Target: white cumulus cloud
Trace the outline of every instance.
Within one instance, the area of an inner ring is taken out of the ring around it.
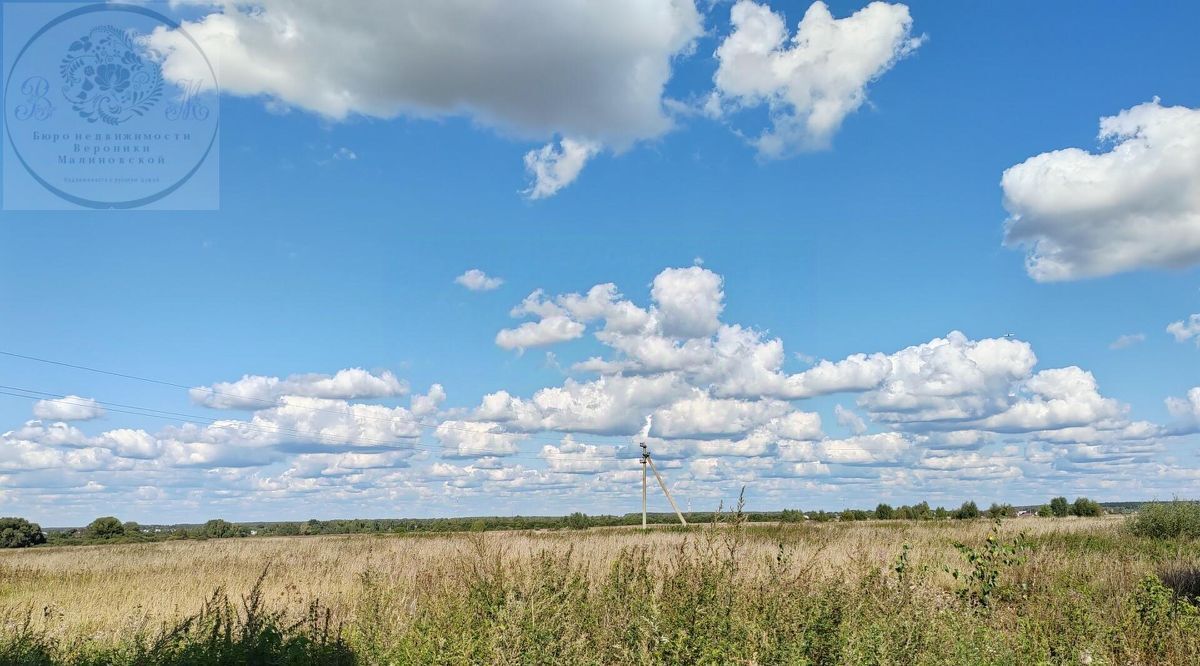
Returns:
[[[739,0],[730,11],[733,30],[715,51],[719,66],[714,78],[716,91],[707,108],[711,112],[724,113],[731,104],[735,108],[768,105],[773,126],[752,141],[763,157],[781,157],[798,151],[825,148],[846,117],[864,104],[868,85],[921,45],[922,38],[912,36],[912,19],[906,5],[875,2],[847,17],[836,20],[824,2],[813,2],[790,37],[783,16],[752,0]]]
[[[292,375],[285,378],[256,375],[246,375],[236,382],[224,382],[190,389],[189,393],[194,403],[208,407],[257,410],[273,407],[285,396],[295,396],[339,400],[390,397],[407,394],[408,386],[388,370],[375,374],[360,368],[341,369],[332,376],[314,373]]]
[[[593,141],[565,137],[559,140],[557,148],[554,143],[549,143],[538,149],[531,150],[524,155],[524,165],[532,181],[523,193],[528,199],[537,200],[552,196],[571,183],[578,177],[586,163],[600,151],[602,145]]]
[[[1073,147],[1040,154],[1006,170],[1001,180],[1005,206],[1010,213],[1005,230],[1005,245],[1026,249],[1026,270],[1033,279],[1043,282],[1082,279],[1147,268],[1180,268],[1200,263],[1200,110],[1180,106],[1164,107],[1156,99],[1101,119],[1099,139],[1111,145],[1106,152],[1092,153]]]
[[[81,421],[94,419],[105,415],[105,410],[94,399],[71,395],[67,395],[62,398],[39,400],[33,405],[33,414],[36,418],[49,421]]]
[[[1166,327],[1166,331],[1178,342],[1185,342],[1191,339],[1195,339],[1197,345],[1200,345],[1200,314],[1192,314],[1187,319],[1171,323]]]

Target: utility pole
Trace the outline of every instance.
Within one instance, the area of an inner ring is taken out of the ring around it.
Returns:
[[[642,529],[647,530],[647,464],[649,460],[649,455],[646,443],[644,441],[640,444],[642,451],[641,457],[642,473]]]
[[[642,529],[647,530],[647,488],[648,482],[647,467],[653,472],[657,481],[682,525],[686,527],[688,523],[678,508],[670,493],[668,488],[653,462],[646,443],[651,425],[651,417],[647,417],[646,424],[640,436],[642,475]]]

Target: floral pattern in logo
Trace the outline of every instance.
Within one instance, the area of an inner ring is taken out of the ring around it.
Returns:
[[[160,64],[142,55],[128,33],[110,26],[99,26],[72,43],[60,65],[64,96],[78,114],[89,122],[99,121],[112,125],[118,125],[134,117],[142,116],[157,103],[163,94],[163,83]]]

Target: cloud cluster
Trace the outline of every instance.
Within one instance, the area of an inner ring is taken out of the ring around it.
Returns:
[[[1200,109],[1162,106],[1157,99],[1101,119],[1099,139],[1110,149],[1094,154],[1074,147],[1042,153],[1006,170],[1001,180],[1005,206],[1009,212],[1004,241],[1007,246],[1026,249],[1026,270],[1033,279],[1044,282],[1082,279],[1147,268],[1180,268],[1200,263]]]
[[[300,108],[337,121],[355,116],[429,118],[461,117],[520,140],[548,142],[525,153],[524,164],[531,181],[522,194],[533,201],[550,197],[577,179],[587,162],[603,151],[621,152],[638,143],[657,139],[677,126],[675,114],[696,115],[689,104],[664,95],[678,61],[694,56],[697,42],[706,34],[705,18],[693,0],[535,0],[515,4],[487,1],[364,0],[349,11],[323,0],[182,0],[199,8],[200,17],[182,22],[183,30],[220,64],[220,86],[226,94],[264,98],[271,109]],[[743,109],[767,105],[773,126],[752,140],[762,156],[775,157],[826,146],[845,118],[865,104],[868,85],[921,45],[922,38],[912,36],[912,19],[906,5],[875,2],[847,17],[835,19],[824,2],[813,2],[791,36],[781,15],[751,0],[739,0],[730,12],[731,29],[712,56],[718,61],[713,90],[685,92],[684,97],[708,97],[702,112],[711,117],[728,117]],[[163,74],[172,81],[208,81],[208,66],[179,30],[158,29],[145,40],[163,57]],[[358,157],[341,151],[334,159]]]
[[[621,506],[640,481],[637,443],[645,442],[680,496],[707,502],[749,483],[763,504],[786,505],[797,491],[817,498],[903,496],[955,501],[989,487],[1005,497],[1067,492],[1066,486],[1095,493],[1099,484],[1122,479],[1121,491],[1168,495],[1194,480],[1172,446],[1200,431],[1200,386],[1166,402],[1175,422],[1168,426],[1129,418],[1130,407],[1103,394],[1095,375],[1077,366],[1041,368],[1030,343],[1009,337],[973,339],[958,331],[897,350],[862,352],[792,368],[782,340],[754,328],[725,321],[725,280],[705,267],[664,269],[650,283],[645,304],[639,304],[608,283],[557,296],[537,289],[511,311],[530,320],[496,338],[504,349],[553,343],[586,349],[564,379],[529,392],[499,389],[463,406],[446,407],[447,391],[439,383],[409,398],[409,408],[389,404],[407,393],[398,377],[350,368],[331,375],[251,376],[194,390],[191,397],[205,406],[252,410],[245,419],[212,419],[151,430],[121,427],[88,434],[87,423],[42,417],[0,435],[0,473],[6,484],[63,510],[87,505],[84,495],[193,508],[252,501],[256,507],[285,507],[299,496],[342,507],[341,515],[386,509],[401,499],[445,510],[448,502],[466,501],[485,512],[502,500],[533,511],[549,496],[571,501],[558,510]],[[827,434],[823,409],[838,431]],[[43,417],[58,406],[39,404]]]

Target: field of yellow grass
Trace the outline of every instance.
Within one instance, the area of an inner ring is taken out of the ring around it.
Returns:
[[[689,531],[621,529],[414,536],[331,536],[251,538],[29,549],[0,552],[0,615],[11,644],[18,633],[64,661],[132,641],[152,645],[154,635],[193,616],[223,589],[235,622],[253,597],[258,609],[294,631],[312,631],[315,616],[358,663],[448,662],[833,663],[1200,663],[1200,621],[1193,605],[1152,582],[1160,567],[1200,560],[1196,542],[1151,542],[1128,536],[1119,517],[1092,519],[1023,518],[1005,521],[876,521],[849,523],[702,526]]]

